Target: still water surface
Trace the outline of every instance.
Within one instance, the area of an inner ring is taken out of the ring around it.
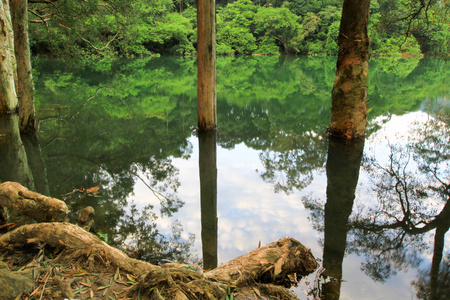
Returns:
[[[293,237],[309,247],[325,269],[324,274],[342,280],[341,284],[332,283],[323,287],[324,291],[339,294],[341,299],[416,299],[448,294],[449,282],[438,281],[448,268],[450,237],[448,233],[450,218],[447,202],[449,195],[449,127],[450,66],[448,62],[438,59],[372,60],[370,69],[369,124],[366,140],[351,144],[327,138],[326,131],[330,116],[330,93],[334,77],[335,58],[259,57],[217,58],[218,131],[214,136],[198,136],[196,132],[196,64],[192,59],[166,58],[128,60],[113,64],[100,63],[82,67],[70,66],[60,61],[40,61],[36,67],[36,92],[39,103],[38,113],[41,120],[40,143],[46,173],[36,186],[56,197],[65,198],[75,217],[80,209],[88,205],[95,206],[97,230],[107,234],[109,242],[152,262],[165,258],[203,263],[207,268],[227,261],[285,236]],[[303,289],[295,290],[300,298],[307,299]],[[100,185],[99,193],[85,190]]]

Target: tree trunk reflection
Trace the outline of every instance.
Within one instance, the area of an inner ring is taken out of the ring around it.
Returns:
[[[28,163],[27,154],[20,135],[19,124],[19,116],[14,114],[10,115],[0,116],[0,181],[14,181],[19,183],[31,190],[34,190],[33,176]]]
[[[202,228],[201,232],[203,251],[203,265],[205,269],[213,269],[217,267],[217,181],[216,143],[216,131],[202,131],[198,133],[199,143],[199,159],[200,181],[201,205],[201,224]]]
[[[39,140],[36,134],[22,134],[21,137],[26,151],[28,163],[30,169],[33,177],[34,186],[36,192],[49,196],[50,195],[46,172],[45,164],[43,159],[40,145]]]
[[[327,201],[325,205],[325,219],[324,242],[323,267],[326,269],[323,275],[332,277],[331,281],[323,286],[322,295],[322,299],[339,299],[342,274],[342,264],[345,252],[348,227],[348,219],[351,213],[355,196],[355,190],[358,182],[360,166],[364,145],[364,139],[358,139],[354,141],[349,141],[337,138],[331,137],[329,139],[328,157],[326,166],[328,183],[327,188]]]

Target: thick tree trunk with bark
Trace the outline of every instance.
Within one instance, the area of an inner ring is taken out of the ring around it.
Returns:
[[[35,115],[34,92],[32,77],[31,59],[28,32],[28,21],[27,0],[11,0],[11,12],[14,34],[14,46],[17,65],[17,75],[18,79],[16,89],[19,105],[20,126],[21,132],[35,132],[37,128],[36,116]]]
[[[367,115],[367,109],[366,104],[368,89],[368,80],[369,40],[367,32],[367,28],[369,13],[370,0],[344,0],[338,41],[339,49],[336,76],[332,93],[332,113],[329,131],[331,135],[342,137],[348,139],[359,137],[365,134]]]
[[[9,0],[0,0],[0,115],[15,112],[18,106],[18,100],[15,87],[17,78],[16,73],[16,64],[14,50],[14,40],[13,29],[10,15]]]
[[[198,126],[199,130],[214,130],[217,124],[216,99],[216,64],[215,11],[215,0],[197,0],[197,45],[198,67],[198,81],[197,85],[198,107]]]

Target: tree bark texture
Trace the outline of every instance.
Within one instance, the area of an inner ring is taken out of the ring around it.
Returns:
[[[31,57],[28,33],[28,21],[27,0],[11,0],[11,12],[14,34],[14,46],[17,65],[17,72],[18,82],[16,88],[18,98],[19,106],[20,126],[21,132],[35,132],[37,129],[34,100],[34,91],[32,77]]]
[[[217,125],[216,90],[216,52],[215,21],[215,0],[197,0],[197,45],[198,67],[198,80],[197,85],[198,107],[198,128],[202,131],[214,130]]]
[[[18,106],[18,100],[15,88],[17,78],[16,73],[16,64],[14,52],[14,38],[10,12],[9,0],[0,0],[0,115],[2,115],[16,111]]]
[[[23,216],[27,220],[33,220],[39,222],[43,222],[66,221],[69,210],[67,206],[63,201],[36,193],[29,190],[15,182],[4,182],[0,184],[0,206],[5,207],[18,218],[19,216]]]
[[[370,0],[344,0],[338,40],[339,50],[337,64],[336,76],[332,93],[332,113],[329,131],[331,135],[342,137],[348,139],[356,138],[364,135],[365,133],[367,118],[367,109],[366,104],[368,89],[368,79],[369,41],[367,30],[369,12]]]

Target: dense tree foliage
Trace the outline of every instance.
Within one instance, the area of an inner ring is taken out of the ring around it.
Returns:
[[[134,0],[100,0],[50,1],[30,0],[30,27],[33,53],[37,55],[58,56],[137,56],[153,54],[191,55],[195,53],[196,41],[196,15],[195,0],[154,0],[150,1]],[[222,55],[241,54],[260,54],[265,55],[284,54],[333,55],[337,53],[337,40],[342,4],[342,0],[296,0],[292,1],[278,0],[239,0],[235,1],[217,1],[217,53]],[[419,5],[429,2],[404,0],[373,0],[371,4],[369,31],[372,55],[385,56],[448,55],[450,48],[450,28],[449,5],[447,1],[430,1],[434,5],[423,7]],[[422,14],[415,14],[420,8]]]

